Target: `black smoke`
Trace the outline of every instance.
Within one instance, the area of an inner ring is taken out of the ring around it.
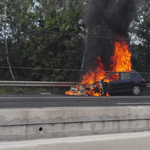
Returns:
[[[119,36],[121,37],[128,38],[128,31],[130,23],[136,18],[136,8],[135,1],[133,0],[92,0],[90,4],[84,19],[85,25],[87,26],[89,34],[88,39],[87,45],[87,49],[85,65],[85,69],[89,69],[92,65],[97,56],[100,56],[105,66],[107,66],[110,58],[113,53],[113,44],[114,38]]]

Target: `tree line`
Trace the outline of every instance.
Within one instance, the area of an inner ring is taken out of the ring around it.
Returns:
[[[86,40],[86,28],[84,22],[84,16],[87,7],[90,2],[89,0],[14,0],[1,0],[0,3],[0,72],[1,80],[21,80],[44,81],[78,81],[81,74],[80,71],[83,65]],[[136,30],[135,32],[142,42],[139,44],[135,43],[131,45],[131,50],[133,55],[132,60],[133,66],[137,71],[144,72],[150,72],[150,58],[149,60],[150,53],[149,49],[150,37],[150,14],[149,10],[150,2],[146,0],[141,13],[140,14],[141,20],[135,21],[134,26]]]

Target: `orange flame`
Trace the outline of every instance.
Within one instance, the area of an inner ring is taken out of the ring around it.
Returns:
[[[84,74],[82,80],[80,84],[86,86],[91,85],[93,83],[102,79],[106,76],[105,67],[101,61],[101,58],[99,57],[97,57],[95,61],[94,62],[95,66],[96,65],[95,71],[91,71],[88,73]]]
[[[74,92],[70,91],[67,91],[66,90],[65,95],[74,95]]]
[[[115,42],[114,45],[115,50],[114,52],[114,56],[112,56],[110,60],[113,63],[110,66],[112,71],[120,72],[131,71],[131,65],[132,67],[131,61],[131,57],[132,55],[127,44],[122,40],[121,42]]]
[[[111,64],[108,71],[110,72],[114,72],[114,71],[118,72],[122,72],[131,71],[131,65],[132,67],[131,60],[131,53],[129,50],[128,44],[123,41],[123,39],[119,42],[120,41],[115,41],[114,44],[114,54],[110,59]],[[102,62],[100,57],[97,57],[95,61],[94,60],[94,65],[96,66],[94,70],[96,71],[92,71],[92,69],[90,69],[91,71],[83,75],[82,81],[81,81],[80,85],[84,85],[84,87],[86,87],[96,82],[97,81],[99,81],[105,77],[106,77],[107,74],[106,69]],[[87,95],[96,96],[100,96],[102,95],[102,91],[100,87],[100,86],[97,85],[96,87],[89,89],[91,90],[85,93]],[[105,81],[106,82],[108,83],[115,80],[118,80],[119,76],[120,75],[116,74],[115,75]],[[80,94],[80,92],[76,93],[69,91],[68,91],[64,94],[69,95],[76,95]],[[95,92],[95,89],[97,88],[99,92]],[[109,93],[106,93],[106,96],[109,96]],[[77,85],[76,87],[79,89]]]
[[[106,92],[106,96],[110,97],[111,96],[107,93]]]

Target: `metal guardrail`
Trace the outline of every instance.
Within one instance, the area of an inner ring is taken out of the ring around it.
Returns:
[[[12,87],[10,86],[19,87],[69,87],[73,86],[77,84],[77,82],[52,82],[38,81],[0,81],[0,86],[5,86]]]
[[[73,86],[77,84],[77,82],[54,82],[38,81],[0,81],[0,86],[5,86],[12,87],[10,86],[19,87],[69,87]],[[147,87],[150,87],[150,83],[147,83]]]

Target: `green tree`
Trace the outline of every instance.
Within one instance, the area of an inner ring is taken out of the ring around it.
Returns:
[[[150,9],[150,2],[149,0],[145,0],[144,7],[139,19],[139,22],[136,23],[137,31],[137,36],[140,38],[141,42],[140,44],[134,46],[133,57],[134,62],[133,63],[133,67],[137,69],[136,70],[143,72],[149,72],[150,70],[150,39]]]
[[[80,67],[83,51],[84,46],[83,43],[83,35],[82,31],[84,27],[81,15],[78,9],[78,7],[74,7],[72,2],[72,4],[69,4],[68,8],[64,13],[60,12],[56,9],[52,9],[47,11],[47,13],[45,13],[45,17],[44,26],[43,28],[39,28],[37,32],[30,39],[27,43],[28,50],[31,50],[31,46],[32,48],[32,52],[26,54],[31,56],[27,56],[30,60],[30,61],[34,62],[36,67],[41,68],[50,68],[50,71],[47,71],[43,74],[40,73],[32,74],[32,77],[37,80],[40,78],[43,80],[65,81],[66,81],[78,79],[78,76],[74,72],[68,71],[73,69],[75,70],[80,69]],[[44,33],[41,32],[44,28]],[[33,52],[33,48],[34,46],[35,50]]]
[[[69,70],[75,70],[80,69],[81,62],[84,48],[84,31],[83,16],[86,4],[78,0],[75,1],[71,0],[70,1],[66,0],[60,1],[61,0],[54,1],[37,0],[38,4],[33,0],[19,0],[15,1],[11,0],[7,0],[7,38],[9,53],[9,57],[11,64],[12,68],[16,67],[19,69],[13,69],[14,77],[15,75],[16,80],[42,80],[65,81],[72,81],[78,79],[78,73]],[[4,51],[4,43],[2,39],[4,39],[3,34],[1,34],[1,39],[0,44],[2,49],[1,50],[0,60],[1,66],[7,66],[6,60],[2,56],[7,54]],[[7,69],[5,69],[3,79],[11,79]],[[4,11],[1,11],[1,16],[4,17]],[[3,24],[1,24],[0,28],[3,32]],[[0,7],[4,9],[1,5]],[[28,68],[30,69],[23,69]]]
[[[1,66],[6,66],[5,71],[2,70],[3,74],[3,76],[1,76],[1,78],[7,80],[11,79],[15,79],[15,76],[17,76],[16,71],[12,69],[13,66],[18,67],[18,65],[16,65],[16,61],[18,64],[19,62],[17,59],[20,53],[20,48],[22,47],[23,49],[23,43],[22,43],[26,38],[23,31],[20,27],[21,27],[21,21],[24,19],[22,14],[24,14],[28,12],[28,10],[32,8],[33,4],[31,4],[31,1],[27,0],[28,1],[19,0],[15,1],[11,0],[2,0],[0,4],[0,13],[1,17],[0,28],[2,34],[0,35],[1,37],[1,43],[3,46],[1,47],[1,51],[3,54],[1,58],[0,59],[1,60],[0,62]],[[7,67],[8,66],[10,73],[9,75]],[[17,50],[18,54],[16,52]]]

